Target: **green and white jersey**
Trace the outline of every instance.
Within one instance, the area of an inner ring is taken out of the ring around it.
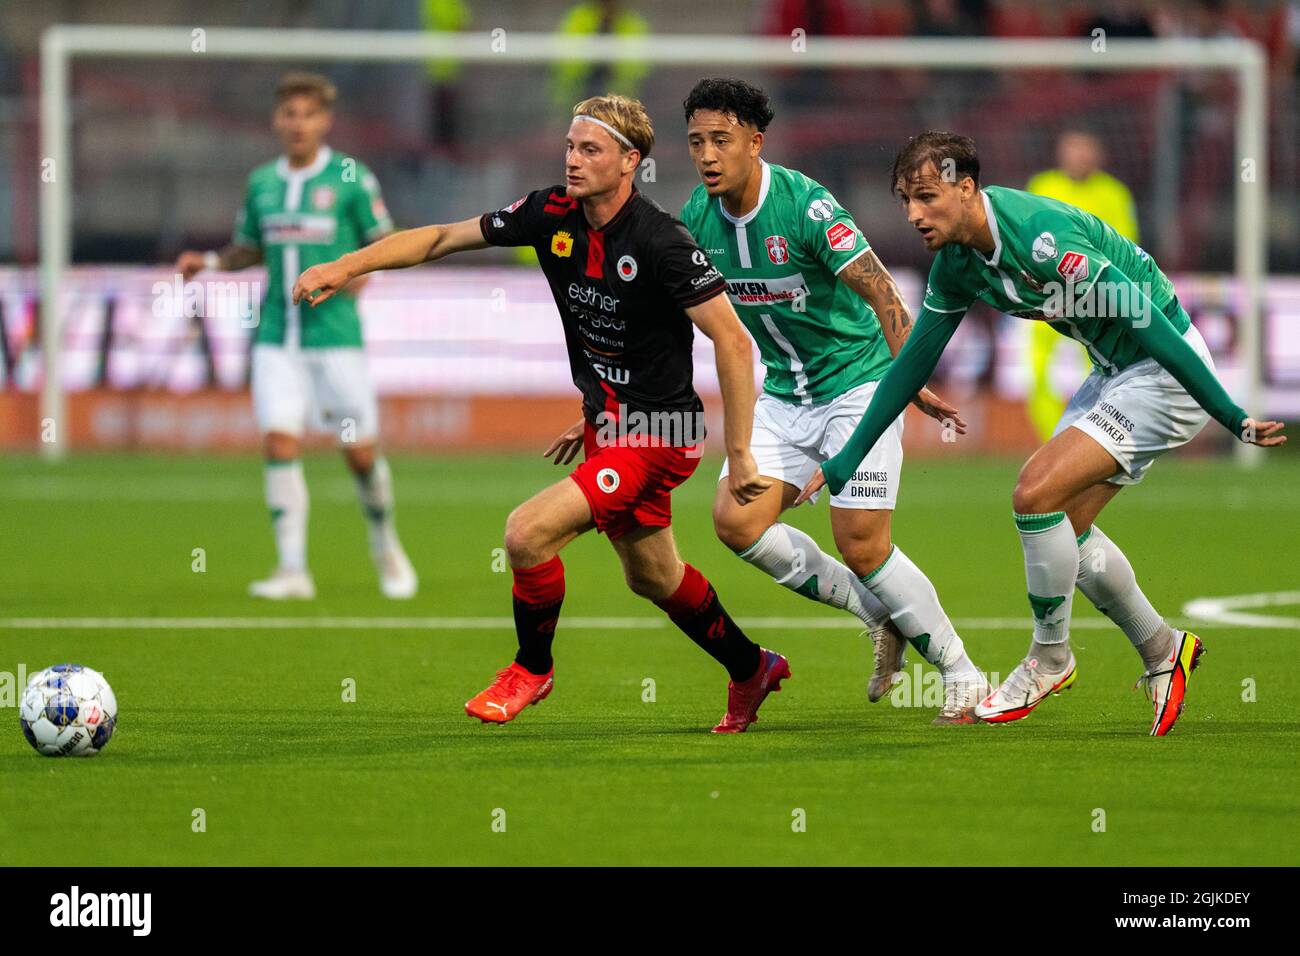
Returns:
[[[1128,296],[1130,280],[1181,334],[1191,322],[1179,305],[1171,282],[1146,252],[1092,214],[1052,199],[1006,187],[988,186],[981,193],[995,245],[991,255],[951,243],[940,249],[930,271],[923,307],[939,313],[963,313],[978,298],[1005,313],[1025,319],[1046,320],[1055,330],[1084,344],[1095,368],[1110,376],[1150,356],[1133,334],[1131,323],[1144,321],[1137,304],[1117,300]],[[1108,279],[1101,278],[1109,269],[1115,273]],[[1099,281],[1096,295],[1088,295]]]
[[[249,177],[245,201],[236,221],[233,243],[260,249],[267,269],[267,292],[263,300],[254,342],[261,344],[300,345],[306,348],[362,346],[361,326],[354,297],[345,293],[314,307],[292,305],[292,287],[303,270],[335,259],[391,232],[394,225],[387,212],[375,176],[361,162],[322,146],[312,165],[293,170],[284,157],[256,168]]]
[[[742,217],[734,217],[723,208],[720,198],[711,198],[700,184],[683,207],[680,218],[727,280],[727,290],[737,313],[758,344],[766,371],[764,392],[796,405],[826,402],[862,384],[882,378],[892,358],[875,313],[854,291],[836,279],[843,268],[871,248],[852,218],[823,186],[797,171],[760,161],[762,176],[757,206]]]

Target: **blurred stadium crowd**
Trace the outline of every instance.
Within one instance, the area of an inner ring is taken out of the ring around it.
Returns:
[[[1270,66],[1271,271],[1300,272],[1300,153],[1298,137],[1300,2],[1077,0],[1049,4],[1008,0],[777,0],[700,5],[692,0],[543,0],[525,5],[498,0],[407,0],[232,3],[148,0],[121,7],[64,0],[16,0],[0,6],[0,244],[0,261],[30,263],[36,258],[38,37],[50,23],[148,23],[156,25],[486,31],[496,28],[581,34],[698,33],[805,36],[1048,37],[1253,37],[1266,48]],[[989,181],[1018,186],[1058,164],[1058,139],[1070,130],[1091,134],[1106,170],[1131,189],[1141,239],[1169,270],[1227,271],[1231,264],[1234,85],[1223,75],[1182,73],[945,72],[923,63],[914,70],[787,70],[757,66],[745,74],[771,90],[777,111],[766,155],[820,178],[854,212],[887,262],[922,267],[927,257],[891,204],[886,173],[896,145],[919,129],[946,126],[978,137]],[[399,225],[464,217],[513,199],[523,188],[560,178],[559,129],[572,101],[609,87],[644,98],[658,124],[656,181],[646,191],[674,212],[696,181],[682,144],[681,97],[704,69],[581,63],[502,67],[439,61],[426,64],[298,63],[329,74],[341,90],[334,145],[361,157],[376,171]],[[274,79],[288,64],[201,59],[82,60],[74,67],[75,260],[85,262],[164,262],[185,245],[216,246],[227,234],[248,170],[278,151],[267,122]]]

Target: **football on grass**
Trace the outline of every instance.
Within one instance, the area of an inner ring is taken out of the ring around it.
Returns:
[[[60,664],[42,670],[29,679],[20,703],[20,720],[24,736],[38,752],[47,756],[91,756],[102,750],[112,737],[117,719],[117,703],[113,692],[101,673],[76,664]]]

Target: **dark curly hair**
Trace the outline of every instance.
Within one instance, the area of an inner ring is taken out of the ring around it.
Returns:
[[[697,110],[716,110],[724,114],[734,115],[738,122],[750,125],[760,132],[764,131],[774,116],[768,96],[763,90],[742,80],[731,78],[705,78],[698,81],[682,104],[687,122]]]

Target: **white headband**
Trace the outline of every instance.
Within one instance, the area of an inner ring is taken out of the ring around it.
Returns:
[[[616,129],[609,124],[593,116],[584,114],[574,115],[574,120],[580,120],[590,122],[599,125],[605,129],[617,140],[629,149],[638,149],[629,139]]]

